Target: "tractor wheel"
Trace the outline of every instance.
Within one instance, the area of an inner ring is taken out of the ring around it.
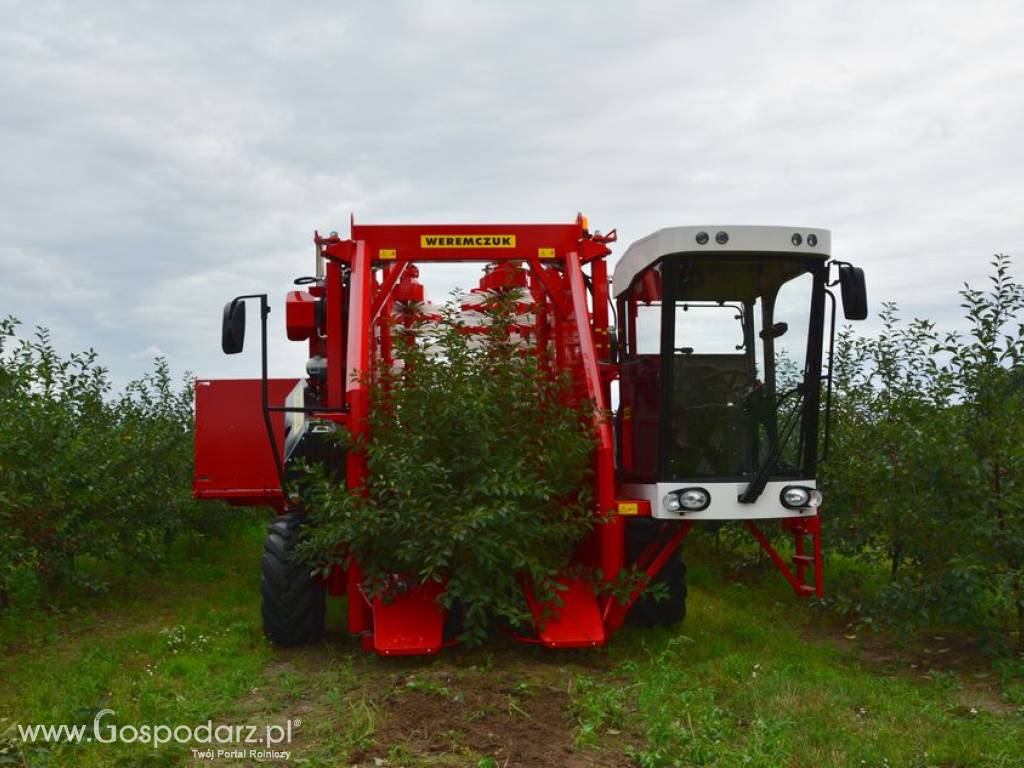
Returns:
[[[304,514],[289,513],[276,517],[268,526],[268,533],[261,562],[262,579],[260,585],[264,634],[274,643],[283,646],[297,646],[315,643],[321,639],[324,632],[326,601],[326,587],[313,577],[309,567],[292,559],[292,552],[298,540],[300,529],[304,521]]]
[[[647,627],[671,627],[682,621],[686,615],[687,588],[686,583],[686,566],[680,551],[677,551],[664,565],[651,584],[664,584],[667,588],[668,598],[658,601],[647,595],[642,595],[628,612],[627,621],[634,626]],[[627,520],[626,535],[626,544],[628,563],[634,563],[646,546],[656,538],[664,522],[652,519]]]

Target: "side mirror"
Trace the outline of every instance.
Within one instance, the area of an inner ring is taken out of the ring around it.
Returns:
[[[773,324],[770,328],[761,330],[758,335],[762,339],[770,338],[774,339],[783,336],[788,330],[788,323],[784,322],[778,322]]]
[[[862,269],[848,264],[839,265],[839,277],[844,315],[847,320],[865,320],[868,315],[868,310],[866,286],[864,273]]]
[[[243,351],[246,321],[246,309],[244,300],[236,298],[225,305],[223,314],[222,333],[222,349],[225,354],[236,354]]]

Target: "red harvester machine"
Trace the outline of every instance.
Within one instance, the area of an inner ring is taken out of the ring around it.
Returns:
[[[840,284],[846,318],[867,317],[863,271],[831,258],[828,230],[778,227],[676,227],[663,229],[633,244],[618,262],[611,281],[606,260],[616,236],[592,232],[584,216],[568,224],[472,225],[355,225],[348,238],[315,236],[316,270],[285,297],[287,338],[308,343],[309,357],[304,378],[267,378],[267,295],[237,296],[224,309],[222,345],[227,354],[242,351],[246,300],[259,301],[263,372],[259,379],[197,381],[195,497],[271,507],[278,514],[269,526],[261,586],[265,633],[277,643],[296,646],[322,637],[326,595],[347,596],[348,630],[382,655],[430,654],[453,642],[458,628],[436,603],[440,585],[421,585],[387,603],[366,598],[358,562],[320,582],[289,556],[303,518],[287,493],[290,464],[301,459],[331,462],[351,488],[364,484],[367,464],[359,451],[327,456],[319,434],[343,428],[358,436],[366,431],[367,393],[356,374],[392,357],[392,327],[425,306],[418,266],[431,262],[482,262],[487,265],[475,294],[521,290],[528,305],[523,330],[573,378],[579,395],[596,404],[595,514],[608,518],[580,547],[576,558],[613,581],[624,568],[636,567],[668,588],[668,601],[652,602],[637,591],[626,603],[596,594],[590,582],[566,577],[559,606],[542,606],[526,595],[536,619],[533,634],[520,639],[554,648],[599,646],[629,618],[645,625],[674,624],[685,615],[685,570],[679,547],[696,521],[743,521],[799,596],[822,594],[819,493],[814,487],[823,389],[826,447],[836,300],[830,288]],[[761,523],[773,520],[795,539],[795,552],[787,563],[762,531]],[[611,405],[614,385],[619,400],[612,423],[598,416]]]

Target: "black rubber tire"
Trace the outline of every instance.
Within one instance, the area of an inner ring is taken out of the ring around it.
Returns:
[[[299,513],[289,513],[276,517],[268,526],[268,533],[261,561],[261,584],[263,630],[268,639],[280,646],[298,646],[316,643],[322,639],[324,632],[326,604],[326,590],[324,584],[313,577],[308,566],[293,560],[291,555],[298,538],[305,516]]]
[[[642,627],[669,627],[677,625],[685,618],[687,593],[686,576],[686,567],[680,548],[664,565],[652,582],[666,585],[668,592],[668,598],[657,602],[650,596],[642,595],[627,614],[627,622],[632,625]],[[656,538],[663,522],[652,519],[627,520],[626,535],[627,563],[634,563],[646,546]]]

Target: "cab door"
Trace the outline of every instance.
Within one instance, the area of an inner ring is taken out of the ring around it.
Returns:
[[[619,312],[626,326],[620,359],[620,400],[617,422],[620,480],[630,482],[656,482],[659,465],[659,443],[662,415],[662,359],[661,350],[662,304],[660,298],[660,268],[656,266],[641,275],[626,297],[619,302]]]

